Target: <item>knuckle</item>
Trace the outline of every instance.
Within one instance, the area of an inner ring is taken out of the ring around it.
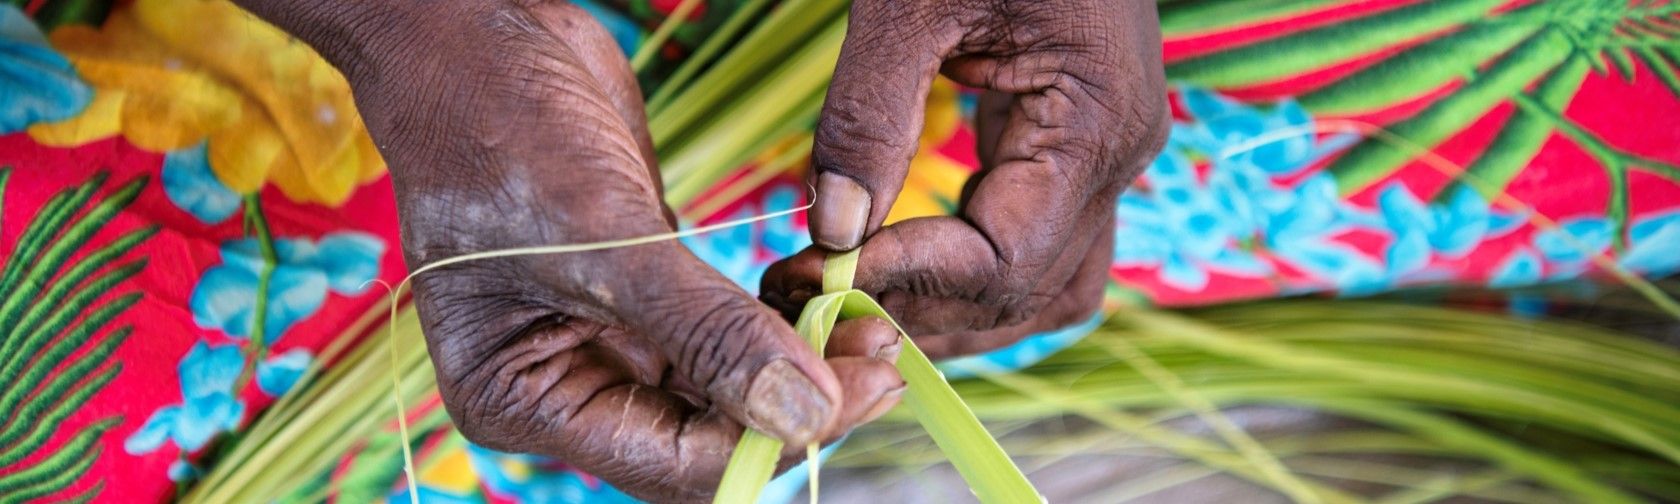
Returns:
[[[744,367],[752,369],[756,363],[743,362],[748,352],[760,339],[757,329],[773,323],[772,317],[752,299],[730,288],[720,286],[687,289],[672,291],[650,304],[648,324],[664,328],[665,333],[681,340],[673,342],[678,354],[669,356],[674,364],[695,384],[714,384],[720,377],[731,376]]]

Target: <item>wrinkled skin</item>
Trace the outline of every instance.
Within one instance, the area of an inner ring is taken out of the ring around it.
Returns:
[[[835,250],[865,242],[858,283],[879,297],[941,354],[982,349],[1088,314],[1100,290],[1113,198],[1160,143],[1163,109],[1153,3],[1131,0],[1119,6],[1057,0],[1037,2],[858,3],[814,153],[822,172],[862,181],[874,203],[853,230],[836,230],[834,183],[819,178],[818,241]],[[491,448],[556,456],[640,498],[656,501],[704,501],[711,495],[744,424],[787,440],[784,468],[807,442],[831,440],[896,405],[905,387],[893,366],[900,348],[894,329],[876,318],[839,324],[823,357],[809,349],[777,311],[753,299],[674,241],[604,251],[488,260],[445,267],[415,279],[414,295],[446,407],[465,437]],[[440,2],[292,0],[239,0],[242,5],[314,46],[349,77],[360,110],[394,177],[407,263],[413,267],[474,251],[548,244],[593,242],[669,232],[675,220],[666,208],[635,79],[611,37],[582,10],[561,2],[490,0]],[[945,73],[965,83],[1014,94],[988,98],[986,168],[972,183],[962,219],[927,219],[880,228],[920,129],[921,101],[942,61]],[[764,298],[791,313],[814,289],[822,252],[813,249],[778,265]],[[855,235],[854,243],[835,242],[834,233]]]
[[[859,0],[854,4],[848,33],[815,137],[813,159],[817,206],[811,210],[813,247],[774,265],[763,279],[762,299],[790,315],[820,289],[821,261],[828,252],[862,248],[855,286],[875,296],[929,354],[938,357],[982,352],[1005,346],[1033,333],[1062,327],[1089,317],[1099,306],[1113,247],[1114,200],[1164,145],[1169,123],[1154,2],[1074,0],[1005,1],[949,0],[929,2]],[[962,84],[987,90],[977,114],[982,169],[967,182],[956,216],[911,219],[885,227],[881,226],[903,184],[922,126],[921,107],[936,72]]]

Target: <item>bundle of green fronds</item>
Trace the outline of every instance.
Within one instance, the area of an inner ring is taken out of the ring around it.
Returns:
[[[1100,501],[1117,502],[1196,482],[1219,472],[1238,477],[1304,502],[1342,502],[1378,499],[1388,502],[1420,502],[1462,497],[1494,501],[1635,502],[1680,494],[1680,351],[1663,344],[1579,324],[1393,303],[1340,300],[1283,300],[1176,312],[1125,309],[1085,340],[1025,371],[958,382],[955,388],[996,434],[1054,419],[1078,418],[1096,428],[1094,434],[1047,441],[1042,434],[1003,435],[1000,443],[1028,470],[1072,455],[1097,453],[1176,458],[1183,463],[1116,481]],[[831,467],[880,466],[920,469],[938,462],[925,456],[928,442],[897,427],[908,420],[895,413],[859,431],[831,462]],[[1262,437],[1248,433],[1223,412],[1253,406],[1297,408],[1355,421],[1334,431]],[[1441,463],[1397,465],[1383,457],[1432,458]],[[1196,428],[1172,428],[1187,421]]]

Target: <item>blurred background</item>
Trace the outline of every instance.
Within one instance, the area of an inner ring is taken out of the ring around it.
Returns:
[[[994,352],[941,363],[948,379],[1050,502],[1638,502],[1680,499],[1680,221],[1680,8],[1667,0],[1163,0],[1158,3],[1175,125],[1165,151],[1117,204],[1116,246],[1104,309],[1089,321]],[[406,501],[405,446],[424,502],[629,502],[629,497],[560,461],[494,452],[468,444],[448,423],[412,309],[365,284],[404,277],[390,183],[341,75],[305,45],[222,0],[7,0],[0,13],[0,298],[0,501]],[[811,133],[844,33],[848,2],[834,0],[577,0],[612,33],[639,75],[669,201],[687,226],[713,223],[802,206]],[[971,495],[915,421],[898,410],[852,434],[822,464],[821,499],[832,502],[965,502]],[[921,148],[890,220],[952,213],[975,166],[975,91],[939,79],[928,98]],[[802,214],[684,239],[694,252],[753,292],[768,264],[810,244]],[[802,468],[773,483],[763,501],[805,500]],[[397,425],[392,396],[403,398],[405,430]]]

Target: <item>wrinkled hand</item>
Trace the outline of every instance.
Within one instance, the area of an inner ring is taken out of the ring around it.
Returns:
[[[892,365],[900,346],[894,328],[878,319],[848,321],[835,329],[824,361],[780,317],[673,241],[605,251],[486,260],[446,267],[415,278],[414,294],[445,404],[464,436],[490,448],[555,456],[641,498],[660,501],[703,500],[713,491],[745,423],[789,442],[790,455],[812,440],[829,440],[895,405],[905,386]],[[594,242],[670,232],[675,222],[664,204],[639,92],[627,62],[606,32],[579,8],[560,2],[520,6],[498,2],[441,2],[422,18],[402,16],[397,9],[366,22],[386,25],[380,37],[314,28],[334,23],[252,0],[251,8],[315,45],[347,73],[368,126],[393,172],[408,264],[415,267],[469,252],[536,245]],[[330,8],[353,12],[358,1]]]
[[[1098,308],[1112,253],[1114,201],[1164,144],[1169,122],[1156,11],[1152,0],[939,0],[935,1],[857,0],[852,7],[849,29],[815,136],[813,158],[816,205],[810,214],[814,247],[773,266],[763,280],[763,299],[791,315],[820,289],[821,263],[826,252],[862,248],[855,286],[875,296],[931,356],[949,356],[999,348],[1030,334],[1083,320]],[[924,101],[936,73],[986,91],[978,112],[981,170],[966,183],[957,216],[913,219],[883,227],[918,145]]]

